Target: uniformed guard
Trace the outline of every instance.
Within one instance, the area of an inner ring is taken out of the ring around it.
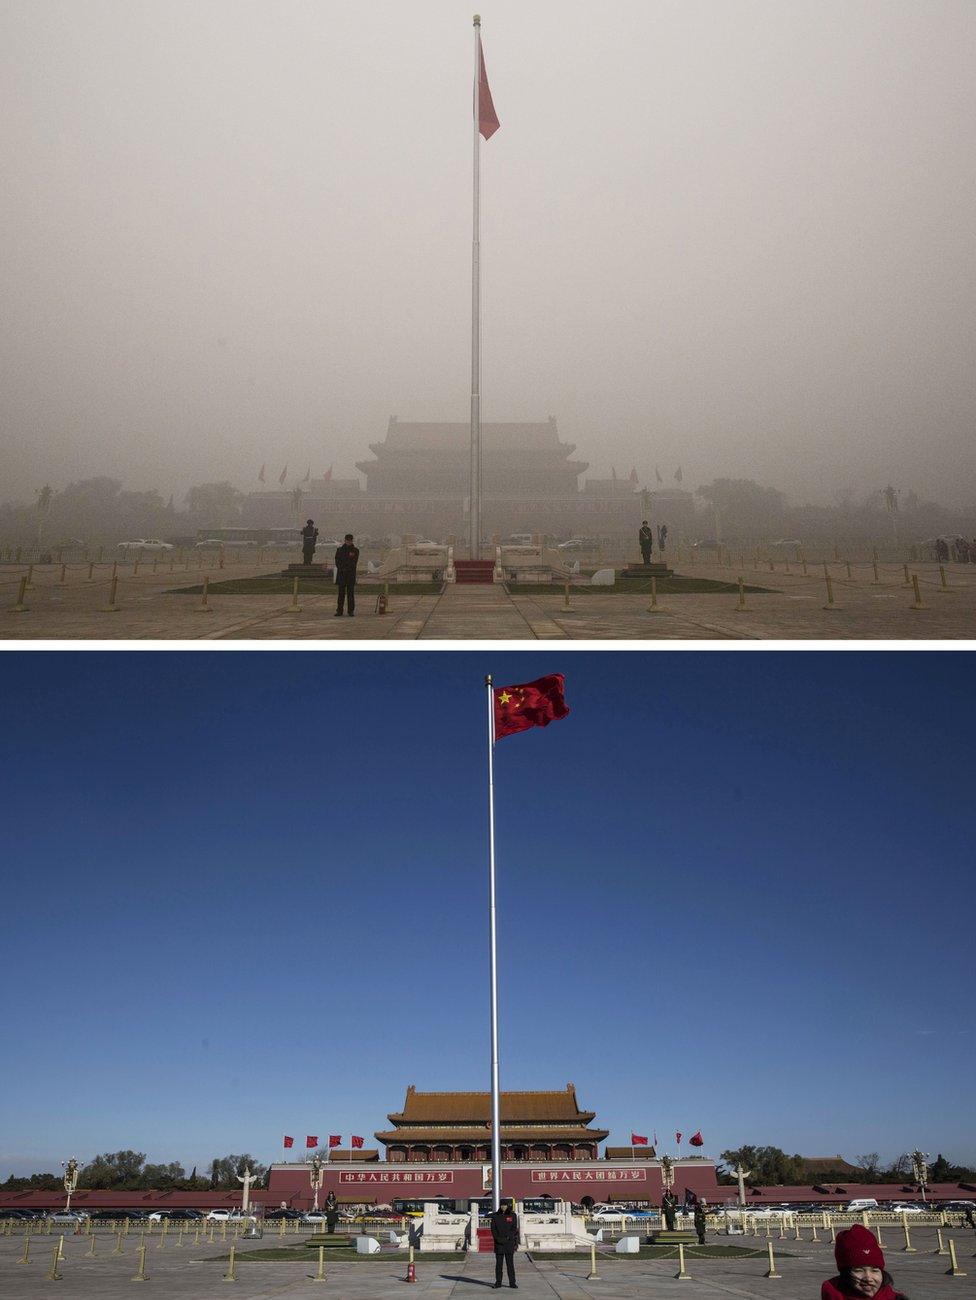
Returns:
[[[506,1199],[500,1202],[500,1208],[492,1214],[490,1222],[495,1256],[495,1276],[494,1289],[501,1289],[503,1264],[507,1270],[509,1288],[517,1288],[514,1266],[514,1253],[520,1243],[520,1232],[518,1219],[510,1199]]]
[[[653,546],[653,532],[649,524],[649,521],[645,519],[642,523],[638,536],[639,545],[641,552],[644,566],[651,564],[651,557]]]
[[[706,1221],[706,1203],[702,1198],[698,1198],[695,1203],[693,1217],[694,1227],[698,1237],[699,1245],[705,1245]]]
[[[666,1230],[670,1232],[675,1231],[676,1223],[676,1207],[677,1203],[676,1198],[669,1188],[664,1194],[662,1198],[662,1210],[665,1221]]]
[[[327,1233],[331,1234],[335,1234],[339,1216],[339,1207],[334,1191],[330,1190],[326,1198],[324,1207],[326,1218]]]
[[[303,565],[311,565],[313,558],[318,536],[318,530],[314,525],[313,519],[308,519],[301,533],[303,550]]]
[[[337,578],[337,604],[336,617],[342,616],[344,602],[347,606],[348,616],[354,617],[356,572],[360,551],[354,544],[353,535],[347,532],[342,545],[335,551],[335,563]]]

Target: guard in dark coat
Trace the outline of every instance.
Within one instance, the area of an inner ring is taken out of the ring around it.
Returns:
[[[694,1227],[698,1237],[699,1245],[705,1245],[706,1221],[706,1204],[700,1197],[696,1202],[694,1207],[693,1218]]]
[[[639,546],[641,551],[643,563],[647,565],[651,563],[651,557],[653,546],[653,532],[649,524],[648,520],[643,520],[638,536]]]
[[[342,616],[344,602],[349,616],[354,616],[356,572],[360,551],[354,544],[352,533],[345,535],[344,542],[335,552],[335,563],[338,589],[336,617]]]
[[[326,1218],[327,1232],[334,1235],[338,1223],[339,1213],[339,1206],[334,1192],[330,1190],[327,1196],[324,1207]]]
[[[500,1208],[492,1214],[490,1222],[495,1254],[495,1290],[502,1287],[503,1263],[507,1270],[509,1288],[516,1288],[514,1264],[514,1253],[520,1244],[520,1232],[518,1219],[511,1201],[507,1199],[500,1202]]]
[[[674,1231],[676,1226],[676,1210],[677,1202],[673,1193],[669,1190],[664,1193],[662,1200],[662,1210],[667,1231]]]
[[[318,536],[318,530],[314,525],[313,519],[308,519],[301,533],[302,538],[303,556],[303,565],[311,565],[313,558]]]

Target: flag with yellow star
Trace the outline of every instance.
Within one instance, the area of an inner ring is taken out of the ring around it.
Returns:
[[[563,718],[570,712],[564,697],[564,674],[551,674],[529,683],[502,687],[494,689],[494,735],[496,739],[538,726],[547,726],[551,721]]]

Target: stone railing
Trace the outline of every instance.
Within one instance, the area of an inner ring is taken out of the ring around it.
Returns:
[[[376,576],[380,579],[395,582],[433,582],[454,581],[453,548],[445,545],[406,544],[392,549],[385,555],[378,568]]]
[[[510,581],[520,583],[547,583],[567,581],[571,574],[570,564],[565,555],[558,550],[541,545],[501,545],[496,547],[495,568],[495,581]]]

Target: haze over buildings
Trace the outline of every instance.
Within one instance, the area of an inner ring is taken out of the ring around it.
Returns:
[[[596,475],[684,471],[686,487],[717,476],[753,477],[816,500],[847,486],[864,493],[888,484],[962,506],[975,497],[976,89],[972,75],[976,12],[969,0],[768,0],[518,4],[499,0],[482,10],[486,64],[502,129],[483,147],[484,420],[544,422],[550,414]],[[471,10],[439,0],[419,6],[169,0],[165,6],[121,0],[1,0],[0,7],[4,264],[0,276],[0,498],[101,473],[171,492],[214,478],[254,488],[258,470],[350,474],[389,421],[465,421],[470,380]]]

